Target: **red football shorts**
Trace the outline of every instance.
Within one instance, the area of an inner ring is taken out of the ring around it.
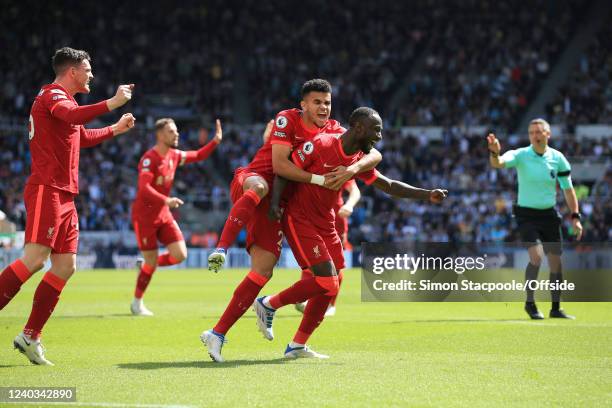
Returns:
[[[279,259],[282,248],[282,244],[283,234],[281,221],[270,221],[267,214],[270,206],[270,193],[262,199],[256,208],[255,212],[247,224],[246,228],[247,232],[246,248],[250,253],[250,248],[255,245],[273,254]],[[266,179],[259,174],[244,168],[236,171],[231,183],[230,188],[232,202],[235,203],[243,194],[243,187],[244,181],[249,177],[256,176]]]
[[[283,218],[283,228],[286,234],[288,242],[298,263],[302,269],[310,268],[313,265],[328,261],[332,261],[337,271],[344,269],[345,265],[342,244],[340,238],[335,230],[327,231],[329,232],[321,231],[310,221],[305,217],[294,213],[292,214],[288,213]]]
[[[78,216],[74,202],[74,194],[45,185],[26,184],[24,191],[24,199],[26,210],[26,220],[25,243],[36,243],[51,248],[53,253],[77,253],[79,232],[78,223]]]
[[[159,224],[154,224],[132,217],[133,226],[137,241],[138,246],[141,251],[158,250],[158,241],[167,246],[172,243],[184,240],[184,238],[176,220],[173,220]]]

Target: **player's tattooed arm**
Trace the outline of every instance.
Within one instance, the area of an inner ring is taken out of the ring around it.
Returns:
[[[275,176],[273,184],[272,193],[269,211],[268,216],[270,220],[280,220],[282,214],[282,210],[280,207],[280,200],[282,196],[283,192],[289,182],[290,181],[280,176],[276,175]]]
[[[379,174],[376,180],[371,184],[376,188],[394,197],[403,198],[407,198],[424,200],[428,200],[434,203],[441,203],[448,195],[448,190],[438,189],[430,190],[418,188],[407,184],[397,180],[392,180],[381,174]]]
[[[332,172],[325,175],[325,187],[335,190],[340,189],[344,183],[358,174],[375,168],[382,160],[382,154],[373,147],[368,154],[364,156],[357,162],[347,167],[341,166],[337,168]]]

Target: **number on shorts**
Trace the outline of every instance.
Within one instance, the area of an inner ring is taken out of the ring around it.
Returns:
[[[29,139],[30,140],[32,140],[34,136],[35,128],[33,118],[31,114],[29,117],[28,129]]]

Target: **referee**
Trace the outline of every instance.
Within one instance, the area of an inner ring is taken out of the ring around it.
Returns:
[[[521,239],[527,245],[530,261],[526,268],[526,281],[536,280],[542,259],[538,247],[538,239],[542,243],[550,268],[550,283],[562,281],[561,255],[562,251],[561,232],[561,217],[555,208],[556,200],[556,187],[557,181],[564,193],[566,202],[571,212],[573,228],[579,241],[583,230],[578,202],[570,177],[571,166],[562,153],[548,146],[551,133],[550,124],[542,119],[535,119],[530,122],[528,130],[530,146],[514,150],[510,150],[500,156],[500,143],[493,133],[487,135],[490,165],[495,168],[516,168],[518,175],[518,200],[513,209]],[[552,305],[549,317],[556,318],[574,319],[560,308],[560,290],[551,291]],[[531,319],[544,319],[543,315],[536,307],[533,290],[526,290],[526,298],[525,310]]]

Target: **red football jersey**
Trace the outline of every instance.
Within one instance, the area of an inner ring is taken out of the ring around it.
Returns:
[[[46,185],[78,195],[78,169],[80,154],[80,148],[92,146],[113,136],[111,127],[100,129],[85,129],[83,124],[108,111],[106,101],[80,107],[72,96],[62,86],[53,83],[43,86],[35,99],[31,109],[29,121],[29,140],[31,155],[31,173],[27,184]]]
[[[276,117],[269,139],[257,152],[251,162],[247,167],[249,171],[256,172],[265,178],[268,182],[270,186],[272,186],[274,175],[272,165],[272,144],[283,144],[289,146],[293,149],[302,143],[310,140],[319,133],[337,134],[341,134],[346,131],[337,121],[332,119],[328,120],[323,128],[309,129],[305,127],[301,117],[303,112],[298,109],[288,109],[280,112]]]
[[[293,162],[302,169],[315,174],[322,174],[327,173],[339,166],[349,166],[363,157],[364,153],[360,151],[353,155],[345,155],[340,137],[325,134],[321,134],[303,144],[293,151],[292,156]],[[302,183],[295,183],[295,191],[289,200],[288,211],[293,216],[304,217],[323,231],[335,231],[335,210],[338,200],[339,192],[328,189],[314,184]],[[374,182],[380,173],[373,169],[359,174],[356,177],[362,180],[368,185]]]
[[[133,216],[137,218],[152,224],[168,222],[174,220],[170,210],[165,201],[165,197],[170,196],[170,192],[172,188],[175,174],[177,167],[184,164],[185,160],[185,152],[177,149],[170,149],[163,158],[155,148],[151,148],[142,156],[138,166],[139,179],[146,177],[149,182],[143,186],[139,181],[139,186],[136,198],[132,207]],[[147,189],[150,186],[155,191],[151,194]],[[164,198],[155,194],[155,192],[164,196]]]

